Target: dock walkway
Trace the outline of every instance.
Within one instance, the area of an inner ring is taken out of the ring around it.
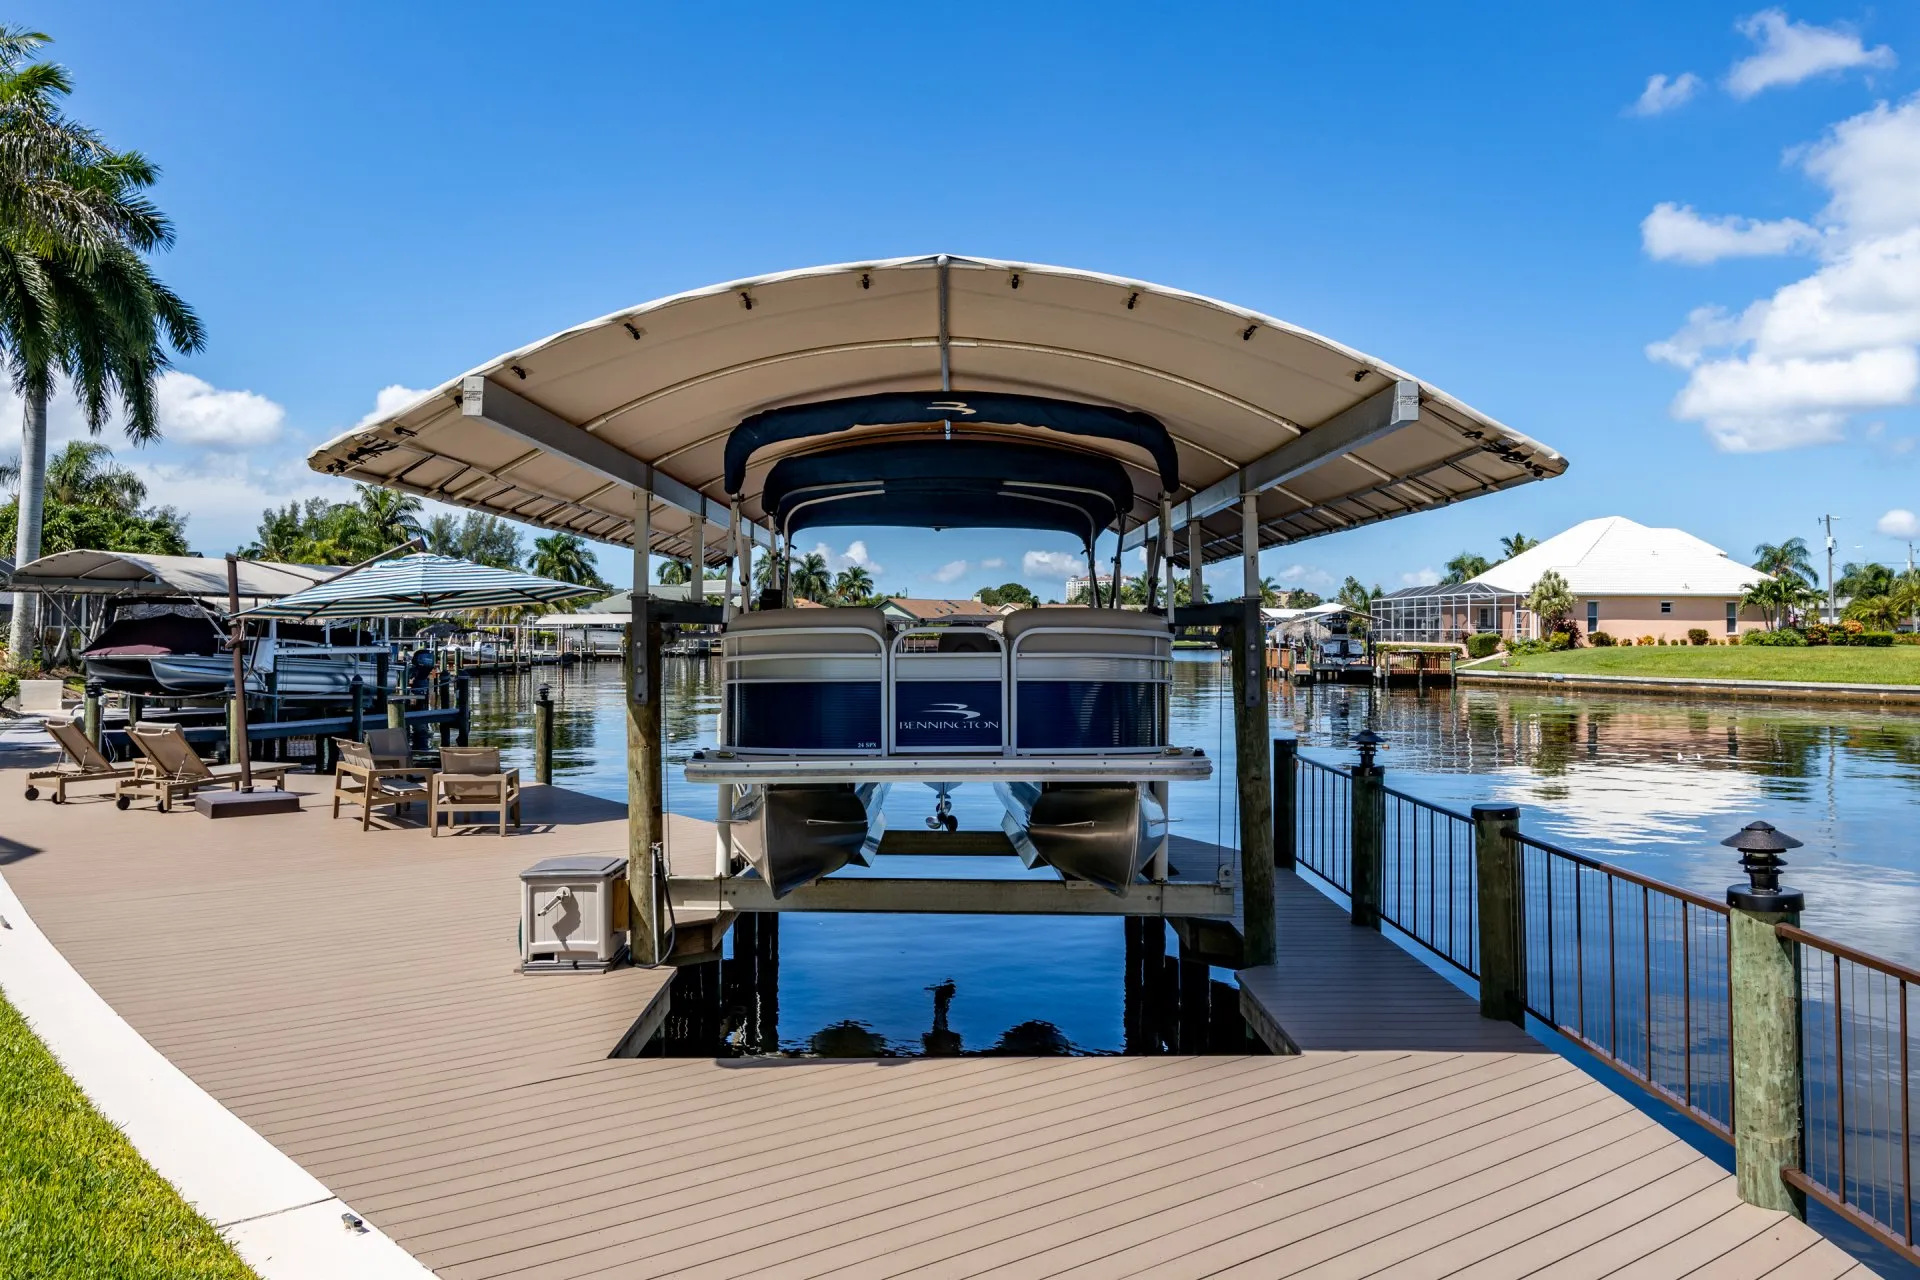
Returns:
[[[529,788],[524,833],[431,838],[419,828],[364,833],[311,796],[300,815],[218,822],[80,798],[62,807],[22,800],[17,753],[0,761],[0,871],[49,937],[117,1012],[209,1092],[447,1280],[687,1276],[1410,1276],[1859,1277],[1869,1273],[1801,1223],[1738,1202],[1730,1176],[1573,1065],[1508,1028],[1475,1042],[1452,1012],[1472,1003],[1441,979],[1337,933],[1340,912],[1295,883],[1281,893],[1282,964],[1247,983],[1307,1053],[1275,1057],[717,1061],[608,1058],[623,1036],[668,994],[668,969],[527,978],[515,970],[516,872],[544,856],[626,848],[622,808],[557,788]],[[677,819],[675,859],[708,857],[711,828]],[[1399,1043],[1358,1044],[1354,1027],[1395,1028]]]

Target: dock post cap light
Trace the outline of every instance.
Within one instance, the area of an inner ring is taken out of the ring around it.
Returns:
[[[1361,772],[1371,773],[1376,770],[1375,755],[1377,750],[1386,744],[1387,740],[1370,728],[1365,728],[1351,738],[1351,742],[1358,749],[1360,756],[1358,767]]]
[[[1720,843],[1741,852],[1741,866],[1750,881],[1747,885],[1730,885],[1726,893],[1729,906],[1749,911],[1789,913],[1801,911],[1805,905],[1802,891],[1780,885],[1780,873],[1787,864],[1779,855],[1787,850],[1802,847],[1804,843],[1763,821],[1755,821]]]

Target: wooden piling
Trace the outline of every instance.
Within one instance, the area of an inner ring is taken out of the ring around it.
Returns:
[[[364,721],[365,713],[365,693],[362,678],[357,674],[352,677],[350,684],[350,693],[351,701],[349,738],[356,742],[364,741],[365,733]]]
[[[1734,905],[1728,917],[1735,1165],[1739,1196],[1748,1203],[1806,1218],[1805,1195],[1781,1178],[1782,1168],[1804,1168],[1801,1146],[1803,1085],[1800,1034],[1800,983],[1795,944],[1778,936],[1776,924],[1799,924],[1799,911],[1753,911]]]
[[[536,780],[542,785],[552,785],[554,734],[554,706],[549,685],[539,686],[535,702],[535,720],[534,724],[536,748],[535,764]]]
[[[386,720],[389,728],[405,730],[406,725],[405,715],[406,707],[404,697],[394,697],[387,700],[386,708]]]
[[[1275,855],[1273,798],[1269,773],[1269,721],[1263,661],[1264,631],[1257,598],[1243,602],[1240,619],[1227,628],[1232,656],[1233,694],[1246,966],[1272,965],[1276,959],[1274,876]]]
[[[1480,958],[1480,1009],[1483,1017],[1525,1025],[1525,951],[1522,871],[1519,852],[1505,833],[1519,823],[1519,807],[1508,804],[1474,804],[1471,811],[1476,833],[1478,949]]]
[[[456,701],[458,713],[456,738],[458,747],[470,746],[471,711],[471,677],[463,672],[456,677]]]
[[[83,730],[88,740],[98,749],[101,739],[101,706],[102,688],[97,683],[89,682],[84,686]]]
[[[664,826],[661,745],[661,666],[662,626],[643,595],[634,596],[633,619],[629,626],[629,655],[626,688],[628,776],[629,886],[634,898],[633,954],[638,965],[660,963],[657,921],[656,851],[662,846]]]
[[[1385,817],[1384,770],[1378,765],[1356,764],[1352,772],[1350,791],[1350,882],[1351,922],[1357,926],[1378,929],[1380,924],[1380,905]]]

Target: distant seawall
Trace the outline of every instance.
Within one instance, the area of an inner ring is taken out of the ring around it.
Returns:
[[[1462,668],[1455,673],[1458,684],[1473,687],[1515,687],[1537,692],[1643,694],[1666,696],[1698,696],[1734,700],[1872,706],[1920,710],[1920,685],[1897,685],[1644,676],[1627,676],[1478,670]]]

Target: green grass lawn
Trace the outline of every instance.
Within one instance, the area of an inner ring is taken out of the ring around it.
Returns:
[[[1654,676],[1707,679],[1741,679],[1920,685],[1920,645],[1896,645],[1889,648],[1830,647],[1693,646],[1587,648],[1515,658],[1510,669],[1516,671],[1629,676]],[[1498,659],[1477,669],[1495,671],[1502,669]]]
[[[42,1280],[218,1280],[256,1276],[211,1225],[192,1210],[90,1103],[13,1007],[0,996],[0,1276]]]

